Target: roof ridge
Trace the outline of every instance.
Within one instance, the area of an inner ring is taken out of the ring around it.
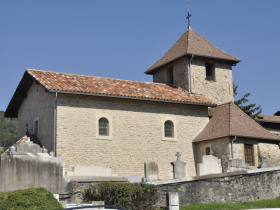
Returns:
[[[73,76],[90,77],[100,78],[109,79],[115,80],[128,81],[137,82],[146,83],[157,84],[161,85],[165,85],[167,84],[160,83],[150,82],[144,81],[128,80],[115,78],[105,77],[90,75],[80,74],[68,73],[62,72],[58,72],[46,70],[29,69],[28,69],[25,70],[30,71],[36,71],[47,72],[60,74],[75,75]]]
[[[238,60],[240,60],[240,59],[234,56],[233,56],[219,48],[204,37],[194,30],[191,30],[201,37],[210,44],[214,46],[216,48],[229,56],[230,56]]]

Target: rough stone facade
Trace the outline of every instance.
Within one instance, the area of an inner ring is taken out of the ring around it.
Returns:
[[[211,80],[206,77],[206,71],[205,62],[210,62],[206,59],[198,58],[194,57],[192,60],[191,70],[192,84],[192,93],[202,94],[213,101],[219,105],[227,102],[234,101],[232,71],[232,67],[230,63],[222,62],[221,61],[217,62],[209,61],[215,66],[214,75]],[[190,81],[189,74],[190,76],[189,67],[189,58],[184,57],[168,65],[158,69],[153,75],[153,82],[163,83],[168,84],[168,75],[167,70],[173,66],[173,82],[175,86],[184,89],[190,93]]]
[[[136,174],[144,177],[144,162],[149,161],[155,161],[159,167],[159,179],[172,179],[172,165],[169,163],[176,160],[175,154],[178,152],[182,153],[181,160],[187,163],[186,171],[188,176],[195,176],[196,173],[193,152],[192,141],[197,134],[202,130],[209,120],[208,118],[207,107],[154,102],[147,102],[135,100],[117,99],[104,97],[84,96],[66,94],[58,96],[57,120],[57,156],[62,157],[66,164],[66,171],[70,171],[73,166],[93,165],[112,168],[112,173],[121,176],[126,176]],[[97,122],[102,117],[109,119],[109,126],[112,130],[112,138],[106,139],[99,139],[97,133]],[[163,128],[163,122],[168,119],[174,122],[177,138],[172,140],[163,140],[162,136]]]
[[[215,65],[214,77],[213,80],[206,80],[206,74],[205,61],[201,59],[195,57],[192,61],[192,92],[205,95],[207,97],[219,105],[227,102],[234,101],[233,89],[232,66],[228,63],[216,62],[212,65]]]
[[[245,160],[244,144],[252,144],[254,153],[253,157],[254,161],[254,165],[249,167],[252,169],[256,169],[260,162],[259,158],[261,154],[265,159],[265,161],[269,167],[279,166],[280,160],[280,153],[279,144],[276,142],[272,143],[268,141],[264,143],[265,139],[261,142],[255,139],[236,137],[238,138],[234,141],[233,148],[234,158],[241,159]],[[226,138],[212,140],[201,142],[196,143],[194,147],[196,148],[196,152],[197,154],[196,159],[198,163],[201,163],[201,157],[206,154],[206,147],[210,147],[211,151],[213,151],[213,155],[221,159],[221,163],[224,171],[225,171],[225,163],[230,159],[232,159],[231,141],[233,138],[232,136],[230,140],[227,136]]]
[[[280,148],[279,143],[259,143],[258,146],[258,150],[259,154],[263,156],[264,158],[264,160],[268,166],[272,167],[275,166],[279,166],[280,164]]]
[[[28,95],[23,102],[18,112],[18,119],[17,117],[18,125],[18,139],[25,135],[27,130],[26,123],[28,123],[28,130],[30,134],[34,134],[34,120],[37,119],[39,120],[39,130],[38,137],[42,143],[45,148],[49,151],[53,151],[53,140],[54,118],[54,105],[55,97],[54,93],[47,93],[44,88],[40,85],[36,85],[35,81],[28,92]]]
[[[262,199],[272,199],[280,196],[280,167],[275,167],[275,169],[263,170],[259,170],[248,172],[233,172],[226,174],[208,175],[200,177],[195,177],[188,181],[176,181],[164,184],[165,183],[157,183],[161,196],[158,206],[162,207],[166,207],[166,194],[169,192],[179,192],[179,198],[180,206],[184,206],[196,203],[210,203],[214,202],[217,203],[240,202],[257,200]]]

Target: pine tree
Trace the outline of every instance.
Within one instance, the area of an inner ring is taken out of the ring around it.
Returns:
[[[236,105],[243,111],[253,119],[257,121],[257,116],[262,113],[262,110],[261,105],[257,106],[255,105],[257,104],[250,104],[252,103],[247,104],[249,101],[248,97],[252,94],[250,93],[246,93],[243,97],[235,101],[234,102],[235,106]],[[237,91],[238,85],[233,84],[234,95],[235,97],[238,93]]]

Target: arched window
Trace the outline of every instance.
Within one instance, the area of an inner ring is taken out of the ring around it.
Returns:
[[[172,121],[168,120],[169,121],[165,121],[164,126],[164,133],[165,137],[172,138],[174,137],[174,125]]]
[[[109,136],[109,121],[105,118],[100,118],[99,121],[99,135],[104,136]]]

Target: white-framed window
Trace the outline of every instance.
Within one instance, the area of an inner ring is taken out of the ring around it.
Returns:
[[[99,135],[102,136],[109,136],[109,123],[108,119],[107,119],[103,117],[104,118],[100,118],[99,121],[98,125],[99,123]]]
[[[173,118],[164,118],[162,121],[162,140],[173,141],[177,141],[177,124],[175,119]]]
[[[39,133],[39,117],[37,117],[33,119],[33,134],[37,135],[38,137]]]
[[[99,140],[110,140],[114,139],[111,137],[113,136],[112,134],[113,128],[112,130],[113,125],[112,118],[108,115],[105,114],[101,115],[97,115],[96,118],[96,124],[95,122],[96,129],[96,139]]]

